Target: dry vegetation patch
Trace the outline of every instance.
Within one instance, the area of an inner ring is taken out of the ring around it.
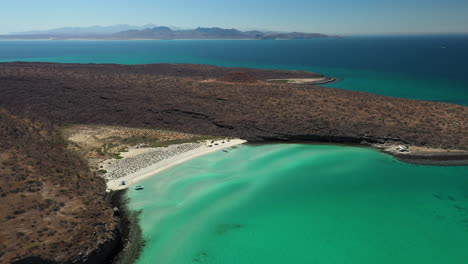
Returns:
[[[15,114],[30,117],[47,119],[57,124],[101,124],[115,126],[148,128],[182,132],[190,134],[203,134],[243,138],[251,140],[298,140],[344,142],[385,142],[390,140],[412,145],[449,149],[468,150],[468,107],[444,103],[412,100],[302,84],[276,83],[240,83],[208,82],[203,80],[222,78],[230,72],[240,72],[248,74],[257,80],[303,78],[319,78],[324,76],[300,71],[282,71],[226,68],[203,65],[156,64],[152,65],[92,65],[25,63],[0,63],[0,78],[2,82],[0,104]]]
[[[90,167],[99,170],[98,164],[104,160],[114,158],[119,159],[131,155],[135,155],[140,152],[145,152],[144,148],[165,147],[172,144],[177,144],[200,141],[210,139],[214,139],[215,137],[163,130],[144,128],[136,128],[117,126],[93,125],[69,125],[61,128],[61,134],[69,143],[68,148],[73,151],[78,153],[88,160]],[[127,154],[130,149],[131,154]]]
[[[84,256],[96,250],[99,246],[115,238],[116,223],[111,208],[104,198],[105,185],[103,180],[99,178],[88,169],[88,165],[80,158],[66,150],[66,144],[55,131],[54,127],[49,124],[40,123],[12,116],[8,113],[0,109],[0,176],[2,183],[0,190],[0,255],[0,263],[9,263],[30,256],[39,256],[45,259],[60,261],[68,260],[75,257]]]

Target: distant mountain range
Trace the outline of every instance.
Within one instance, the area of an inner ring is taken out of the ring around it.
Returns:
[[[58,35],[62,36],[79,35],[109,35],[117,33],[122,31],[135,30],[141,30],[149,28],[157,27],[157,25],[152,24],[148,24],[141,26],[130,25],[124,24],[117,24],[119,25],[103,26],[99,26],[99,25],[87,27],[66,27],[47,30],[39,30],[19,32],[13,32],[8,35]],[[175,30],[182,29],[175,27],[169,27]]]
[[[155,27],[142,30],[129,30],[113,34],[113,37],[120,39],[299,39],[322,38],[328,37],[327,35],[315,33],[300,33],[296,32],[290,33],[267,33],[259,31],[240,31],[236,29],[224,29],[216,27],[210,28],[199,28],[188,30],[173,30],[168,27]]]
[[[31,31],[15,33],[8,35],[0,35],[0,39],[54,39],[58,40],[69,39],[87,39],[110,40],[154,39],[162,39],[166,40],[179,39],[301,39],[326,38],[331,37],[325,34],[313,33],[307,33],[293,32],[289,33],[267,32],[255,30],[249,31],[242,31],[235,29],[225,29],[217,27],[208,28],[182,29],[174,27],[156,26],[150,24],[142,26],[120,25],[102,27],[104,26],[96,26],[83,28],[75,27],[70,27],[41,31]]]

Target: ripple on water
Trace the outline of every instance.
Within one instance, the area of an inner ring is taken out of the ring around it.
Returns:
[[[427,264],[438,263],[464,264],[468,256],[468,200],[466,196],[468,188],[468,167],[443,167],[406,164],[371,149],[338,146],[279,144],[258,146],[242,146],[226,155],[212,154],[195,159],[143,181],[146,188],[142,193],[129,189],[130,208],[144,211],[140,219],[143,232],[148,241],[138,263],[222,263],[226,264],[243,263],[361,263],[423,263]]]

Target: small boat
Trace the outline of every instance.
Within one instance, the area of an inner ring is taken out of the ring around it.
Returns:
[[[397,147],[397,151],[402,152],[409,152],[409,147],[405,145],[400,145]]]
[[[141,185],[137,185],[136,187],[135,185],[135,190],[143,190],[144,188],[145,187]]]
[[[221,150],[224,152],[228,152],[229,151],[225,149]]]

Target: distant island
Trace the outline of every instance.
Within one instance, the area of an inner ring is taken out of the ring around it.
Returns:
[[[154,26],[150,24],[147,28],[127,25],[119,25],[107,27],[103,27],[97,26],[85,28],[75,28],[71,27],[42,31],[32,31],[8,34],[9,35],[0,35],[0,39],[41,40],[45,39],[50,40],[63,40],[72,39],[95,40],[135,40],[139,39],[162,40],[189,39],[195,40],[200,39],[256,39],[260,40],[265,39],[306,39],[325,38],[334,37],[328,35],[317,33],[287,32],[267,32],[255,30],[249,31],[242,31],[235,29],[225,29],[217,27],[206,28],[200,27],[193,29],[182,29],[173,27],[159,26]]]

